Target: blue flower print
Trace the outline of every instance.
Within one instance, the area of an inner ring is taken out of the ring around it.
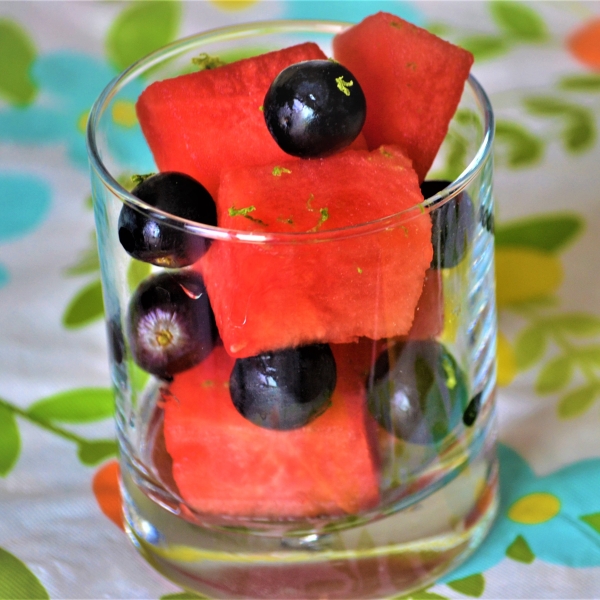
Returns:
[[[0,137],[3,141],[20,144],[45,145],[62,144],[66,146],[68,155],[75,165],[84,169],[88,168],[85,140],[85,126],[91,106],[101,91],[117,73],[114,69],[104,62],[91,56],[67,51],[58,51],[38,58],[34,63],[31,76],[40,90],[35,103],[26,107],[15,107],[0,111]],[[135,116],[135,102],[142,89],[142,84],[132,83],[112,106],[112,121],[115,129],[110,134],[115,141],[116,160],[125,168],[152,167],[153,163],[150,153],[144,141]]]
[[[357,23],[367,16],[379,11],[392,13],[417,25],[423,25],[425,20],[422,13],[413,3],[395,0],[292,0],[284,3],[284,17],[291,19],[307,19],[343,21]]]
[[[43,180],[25,173],[0,172],[0,243],[13,240],[28,234],[43,222],[48,214],[51,202],[51,195],[50,186]],[[8,270],[0,263],[0,288],[9,282]]]
[[[600,565],[600,465],[600,459],[588,459],[571,464],[547,476],[537,477],[530,467],[514,450],[501,445],[499,449],[500,471],[500,506],[497,520],[488,536],[476,553],[465,563],[445,577],[443,581],[448,582],[480,573],[494,566],[507,556],[507,550],[519,540],[532,556],[549,563],[578,568]]]

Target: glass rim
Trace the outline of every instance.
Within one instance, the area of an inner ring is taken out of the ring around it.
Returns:
[[[139,199],[123,187],[111,173],[101,159],[96,138],[96,133],[100,120],[113,97],[126,85],[142,73],[165,60],[193,49],[201,44],[246,38],[250,36],[272,33],[323,33],[334,35],[354,25],[349,22],[317,20],[268,20],[216,28],[182,38],[158,49],[135,62],[110,81],[93,104],[87,123],[86,140],[90,168],[95,171],[103,185],[114,195],[133,208],[168,225],[205,238],[261,243],[268,242],[296,243],[302,241],[314,242],[353,237],[397,226],[424,213],[435,210],[463,191],[477,175],[491,152],[495,127],[493,110],[486,92],[474,76],[469,74],[466,85],[470,87],[484,120],[484,137],[472,159],[462,173],[443,190],[415,205],[379,219],[331,230],[312,232],[253,232],[208,225],[185,219],[155,208]]]

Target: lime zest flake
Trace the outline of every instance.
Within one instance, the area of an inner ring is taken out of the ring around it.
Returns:
[[[136,186],[142,183],[142,182],[156,174],[157,173],[151,172],[153,173],[139,174],[134,174],[131,176],[131,180]]]
[[[407,68],[413,70],[411,71],[416,71],[417,69],[417,65],[416,63],[411,61],[412,62],[407,62],[406,65]]]
[[[421,214],[424,214],[425,213],[425,209],[422,204],[419,204],[418,207]]]
[[[409,238],[409,233],[408,229],[405,225],[401,225],[401,229],[403,230],[405,237]]]
[[[261,220],[251,216],[249,213],[254,212],[257,208],[253,205],[238,209],[234,206],[231,206],[228,210],[229,216],[233,217],[237,216],[241,216],[261,225],[266,226],[268,224]]]
[[[265,106],[261,105],[257,108],[259,108],[259,111],[264,112],[264,107]]]
[[[276,221],[281,222],[289,225],[293,225],[294,223],[293,218],[289,217],[291,218],[278,217]]]
[[[445,355],[442,360],[442,366],[446,375],[446,381],[447,387],[451,390],[455,388],[457,384],[457,381],[453,367],[449,359]]]
[[[393,27],[398,29],[402,29],[403,28],[403,24],[402,22],[398,22],[392,21],[388,24]]]
[[[272,171],[272,175],[275,176],[280,176],[283,174],[290,174],[293,172],[285,167],[275,166]]]
[[[393,154],[386,149],[384,148],[386,147],[381,146],[379,150],[382,155],[387,158],[392,158],[393,156]]]
[[[324,222],[328,220],[329,216],[329,212],[327,207],[324,207],[319,209],[320,215],[320,219],[316,226],[307,231],[310,232],[314,232],[318,231],[318,230]]]
[[[204,381],[203,380],[202,386],[205,387],[213,387],[215,384],[216,383],[212,380],[208,380],[208,379]]]
[[[217,56],[212,56],[206,53],[202,53],[195,57],[191,58],[191,62],[201,70],[211,70],[225,65],[226,63]]]
[[[361,274],[363,273],[363,269],[357,266],[357,271],[360,275]]]
[[[338,89],[347,96],[350,96],[350,91],[348,88],[354,85],[354,84],[353,80],[348,81],[344,81],[343,76],[340,76],[335,79],[337,86]]]

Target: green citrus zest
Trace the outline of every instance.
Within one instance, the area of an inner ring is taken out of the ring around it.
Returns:
[[[417,64],[414,62],[408,62],[407,64],[406,62],[406,67],[414,71],[416,71],[417,67]]]
[[[267,224],[263,221],[259,219],[253,217],[248,214],[256,210],[256,207],[253,205],[238,209],[233,206],[228,209],[228,213],[230,217],[240,216],[244,217],[256,223],[266,226]]]
[[[360,275],[361,274],[363,273],[363,269],[359,267],[357,267],[357,271]]]
[[[151,177],[157,173],[148,173],[146,174],[135,174],[131,176],[131,179],[133,183],[137,186],[138,185],[147,179]]]
[[[393,154],[387,150],[382,146],[381,148],[380,146],[380,153],[385,157],[389,158],[393,157]]]
[[[279,222],[285,223],[291,225],[294,223],[292,218],[291,217],[289,218],[278,217],[277,220]]]
[[[314,232],[318,231],[318,230],[324,222],[328,220],[329,216],[329,213],[328,208],[324,207],[319,209],[320,215],[320,219],[316,226],[309,230],[308,232]]]
[[[337,86],[338,89],[347,96],[350,96],[350,91],[348,88],[354,85],[353,80],[348,81],[344,81],[343,76],[340,76],[335,79]]]
[[[212,56],[206,53],[201,53],[200,55],[191,59],[193,64],[197,66],[201,70],[211,70],[225,65],[226,63],[216,56]]]
[[[405,235],[406,238],[407,236],[408,238],[409,234],[407,227],[405,225],[401,225],[401,229],[402,229]]]
[[[403,23],[399,22],[390,22],[390,26],[394,27],[398,29],[402,29],[403,27]]]
[[[283,174],[291,174],[291,170],[288,169],[283,167],[277,166],[275,166],[272,171],[272,175],[275,176],[280,176]]]
[[[259,106],[259,111],[264,112],[264,106],[262,105]]]
[[[445,372],[447,381],[446,380],[447,387],[451,390],[455,388],[457,384],[457,382],[453,367],[448,358],[444,356],[442,360],[442,366]]]

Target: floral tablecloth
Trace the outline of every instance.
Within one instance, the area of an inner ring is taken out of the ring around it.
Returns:
[[[600,598],[600,241],[600,8],[599,2],[461,2],[212,0],[211,2],[0,2],[0,598],[192,598],[158,575],[136,553],[120,527],[114,436],[99,279],[83,131],[90,105],[110,78],[141,55],[180,36],[230,23],[271,18],[324,18],[353,21],[379,9],[394,12],[472,50],[476,57],[474,72],[490,94],[498,118],[496,152],[496,271],[501,333],[498,346],[501,484],[502,498],[499,517],[488,539],[470,560],[440,583],[411,596],[415,598]],[[124,102],[112,116],[126,134],[132,123],[133,107]],[[463,153],[462,139],[455,135],[449,161]]]

